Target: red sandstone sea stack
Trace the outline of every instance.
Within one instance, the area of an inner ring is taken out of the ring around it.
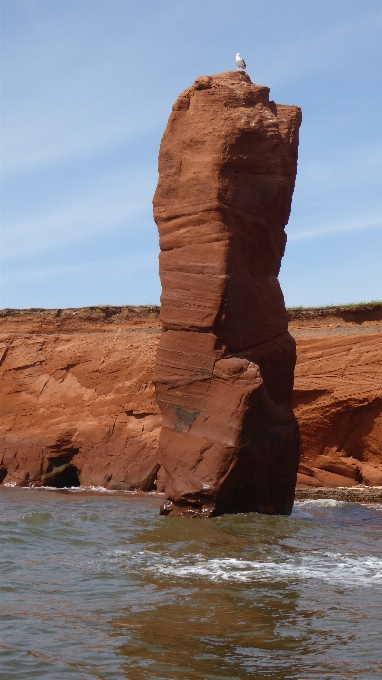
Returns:
[[[295,342],[287,330],[287,314],[277,277],[286,242],[285,227],[289,217],[297,166],[298,131],[302,115],[298,107],[279,105],[269,100],[269,88],[255,85],[244,72],[229,72],[199,79],[176,100],[161,145],[159,157],[159,180],[154,199],[154,215],[160,235],[161,317],[164,330],[159,344],[155,372],[156,393],[163,420],[160,438],[161,461],[166,474],[166,500],[162,508],[163,514],[201,516],[250,511],[287,514],[292,510],[298,465],[299,433],[291,402],[296,355]]]

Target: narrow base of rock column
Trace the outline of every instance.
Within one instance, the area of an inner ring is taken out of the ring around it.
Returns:
[[[168,331],[162,338],[158,351],[156,383],[158,403],[164,417],[159,443],[163,467],[166,473],[166,499],[160,511],[164,515],[198,517],[210,517],[228,513],[260,512],[267,514],[290,514],[294,500],[295,483],[299,460],[299,432],[298,425],[288,401],[278,404],[271,399],[262,379],[258,365],[244,358],[221,356],[218,339],[214,335]],[[174,366],[178,373],[175,379]]]

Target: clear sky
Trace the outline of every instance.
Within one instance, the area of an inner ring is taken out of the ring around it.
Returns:
[[[1,0],[1,170],[1,307],[68,307],[103,304],[143,304],[159,302],[158,241],[151,203],[157,179],[157,153],[173,100],[199,76],[234,69],[237,50],[245,58],[251,81],[271,87],[271,98],[280,103],[300,105],[303,111],[297,179],[288,229],[288,242],[280,276],[287,306],[337,304],[382,298],[382,0]]]

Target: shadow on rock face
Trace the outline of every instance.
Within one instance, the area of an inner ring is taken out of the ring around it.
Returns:
[[[7,468],[3,466],[0,466],[0,484],[3,482],[7,475]]]

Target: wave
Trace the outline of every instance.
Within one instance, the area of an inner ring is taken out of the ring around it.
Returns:
[[[65,493],[87,493],[91,492],[95,493],[118,494],[140,495],[145,494],[163,497],[164,494],[155,490],[143,492],[141,489],[126,490],[120,489],[117,490],[113,489],[108,489],[102,486],[97,485],[75,486],[69,487],[41,486],[27,485],[29,486],[18,486],[16,482],[8,482],[1,485],[1,486],[9,488],[15,488],[19,490],[29,490],[38,491],[42,490],[47,491],[51,491]]]
[[[344,506],[348,501],[340,501],[332,499],[307,499],[305,500],[299,500],[295,501],[294,507],[295,509],[302,508],[314,508],[318,507],[327,508],[340,508]]]
[[[382,559],[372,555],[360,556],[335,552],[299,552],[296,556],[273,560],[252,560],[229,557],[208,559],[202,555],[174,558],[162,553],[160,554],[148,551],[133,554],[126,551],[114,551],[108,557],[128,563],[129,569],[145,570],[155,575],[181,579],[195,578],[218,582],[256,582],[263,581],[267,582],[286,581],[293,582],[311,580],[327,581],[345,587],[368,586],[382,586]]]

